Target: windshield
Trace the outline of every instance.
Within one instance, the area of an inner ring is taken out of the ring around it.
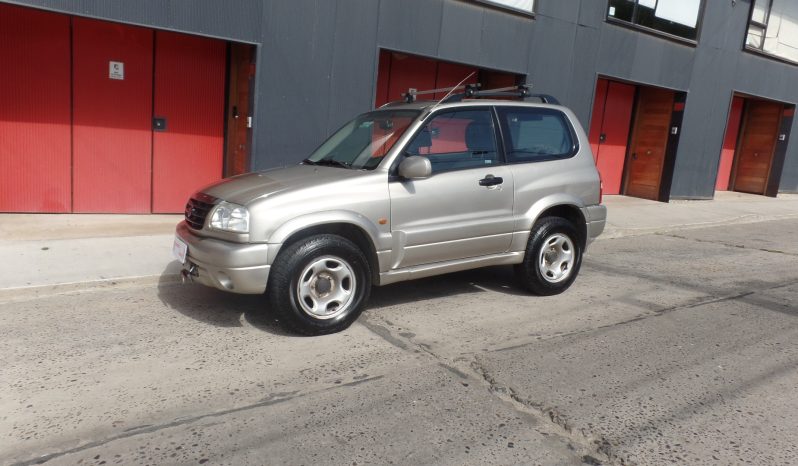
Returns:
[[[314,165],[326,165],[357,169],[374,169],[421,112],[413,110],[384,110],[367,113],[359,116],[345,125],[334,134],[306,159],[304,163]]]

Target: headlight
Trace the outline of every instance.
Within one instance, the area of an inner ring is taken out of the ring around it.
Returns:
[[[240,233],[249,233],[249,212],[245,207],[223,201],[215,206],[212,211],[210,224],[211,228]]]

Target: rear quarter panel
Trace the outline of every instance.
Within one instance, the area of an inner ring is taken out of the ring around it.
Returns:
[[[577,153],[569,158],[537,162],[510,164],[515,182],[515,192],[514,213],[516,220],[514,230],[521,233],[528,233],[541,213],[551,207],[559,205],[573,205],[579,208],[587,220],[586,207],[599,203],[600,189],[600,181],[586,135],[575,116],[568,109],[560,109],[565,113],[574,129],[579,145]]]

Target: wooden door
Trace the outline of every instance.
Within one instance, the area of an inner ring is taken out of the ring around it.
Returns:
[[[675,95],[673,91],[650,87],[641,87],[639,90],[633,129],[627,157],[624,194],[631,196],[655,200],[659,200],[660,189]]]
[[[766,190],[778,134],[783,107],[781,103],[758,100],[748,100],[741,139],[736,158],[733,179],[733,190],[743,192],[758,194],[764,194]]]
[[[227,119],[227,141],[225,165],[225,176],[233,176],[249,171],[251,136],[251,91],[253,80],[255,76],[254,46],[243,44],[230,44],[230,50],[229,81]]]

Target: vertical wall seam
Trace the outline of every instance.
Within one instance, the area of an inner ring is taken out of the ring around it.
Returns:
[[[232,56],[232,42],[227,40],[225,50],[225,61],[226,65],[224,91],[225,95],[222,113],[223,125],[223,145],[222,156],[221,177],[224,178],[228,172],[228,160],[231,155],[228,150],[230,142],[230,131],[229,118],[230,120],[231,86]],[[236,95],[236,101],[239,105],[238,100]],[[236,92],[238,90],[236,85]]]
[[[69,213],[74,213],[75,171],[74,167],[75,163],[74,151],[75,153],[74,134],[75,121],[74,118],[74,85],[75,81],[74,64],[74,17],[69,15],[69,52],[70,68],[69,72],[70,80],[69,86],[70,92],[69,102],[70,116],[70,205]]]
[[[150,213],[154,213],[154,205],[155,187],[154,183],[155,155],[155,132],[153,126],[156,113],[155,105],[156,101],[155,92],[156,94],[156,56],[157,32],[153,28],[152,33],[152,70],[151,101],[150,128],[151,144],[150,185],[149,189],[150,193]]]
[[[328,96],[332,96],[334,89],[335,72],[337,43],[339,37],[337,25],[338,25],[339,3],[335,1],[334,8],[335,10],[333,16],[333,39],[332,50],[330,62],[328,86]],[[331,123],[333,111],[332,99],[330,98],[328,101],[325,123],[325,139],[335,129]]]

